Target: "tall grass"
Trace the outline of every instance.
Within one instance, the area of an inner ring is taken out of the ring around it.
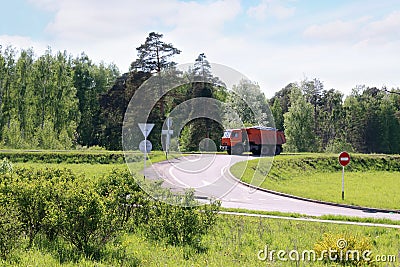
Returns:
[[[60,262],[54,251],[58,247],[50,247],[40,250],[36,247],[29,251],[21,250],[14,258],[14,264],[2,262],[2,266],[115,266],[251,266],[343,266],[320,262],[303,262],[279,261],[271,262],[267,260],[261,261],[258,257],[259,252],[267,247],[271,250],[282,250],[289,251],[294,249],[300,251],[314,249],[316,243],[321,242],[326,234],[337,235],[342,234],[361,239],[367,238],[372,246],[373,256],[382,255],[395,255],[398,261],[394,263],[387,263],[387,266],[396,266],[399,264],[400,233],[397,229],[316,223],[249,217],[220,215],[212,232],[205,236],[203,244],[207,249],[199,253],[188,247],[178,247],[146,239],[141,232],[126,234],[117,242],[108,246],[105,257],[99,261],[81,258],[65,257],[65,260]],[[58,245],[63,253],[70,253],[68,249]]]

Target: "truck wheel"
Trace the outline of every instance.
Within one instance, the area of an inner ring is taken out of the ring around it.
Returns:
[[[244,149],[243,148],[241,145],[238,145],[234,147],[232,153],[233,154],[237,155],[241,155],[242,154]]]
[[[277,147],[276,145],[275,155],[277,155],[281,154],[282,150],[282,147],[278,145]]]
[[[267,146],[262,146],[261,151],[261,156],[272,156],[275,154],[272,151],[271,147]]]

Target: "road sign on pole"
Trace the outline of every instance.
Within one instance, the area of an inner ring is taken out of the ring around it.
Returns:
[[[138,123],[138,125],[141,131],[145,138],[147,138],[147,137],[153,128],[154,126],[154,124],[150,123]]]
[[[339,156],[339,163],[344,167],[348,165],[350,161],[350,156],[347,152],[343,151],[345,152],[341,152]]]
[[[144,168],[143,173],[145,179],[146,160],[147,158],[147,150],[148,150],[147,146],[149,141],[148,142],[147,137],[153,128],[154,126],[154,124],[150,123],[138,123],[138,125],[141,131],[145,138],[139,145],[139,150],[141,145],[141,143],[143,147],[144,159]],[[143,145],[142,142],[144,143]],[[151,152],[151,147],[150,149]],[[151,142],[150,145],[151,146]]]
[[[350,162],[350,155],[346,152],[344,151],[339,154],[339,162],[342,167],[342,200],[344,200],[344,172],[345,166],[347,166]]]
[[[142,140],[139,145],[139,150],[143,153],[150,153],[152,149],[152,143],[148,140]]]

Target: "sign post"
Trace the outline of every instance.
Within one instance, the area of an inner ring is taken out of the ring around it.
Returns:
[[[154,126],[154,124],[150,123],[138,123],[138,125],[145,139],[139,144],[139,148],[144,154],[144,167],[143,174],[145,179],[146,160],[147,156],[147,155],[151,150],[152,149],[152,145],[150,141],[147,140],[147,137],[153,128]]]
[[[172,119],[168,117],[166,121],[167,129],[168,130],[162,130],[162,135],[166,135],[165,150],[166,155],[166,159],[168,159],[168,155],[170,143],[170,137],[172,136],[173,132],[173,130],[170,130],[170,128],[172,125]]]
[[[350,162],[350,155],[346,152],[344,151],[339,154],[339,162],[342,167],[342,200],[344,200],[344,172],[345,166],[347,166]]]

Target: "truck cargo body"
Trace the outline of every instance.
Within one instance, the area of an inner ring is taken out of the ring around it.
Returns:
[[[279,155],[283,150],[282,146],[286,141],[285,137],[283,132],[271,127],[264,127],[256,126],[258,127],[253,127],[238,129],[230,129],[225,131],[223,136],[221,140],[221,149],[226,150],[228,154],[232,154],[239,155],[245,152],[250,152],[254,155],[269,156],[275,155]]]

